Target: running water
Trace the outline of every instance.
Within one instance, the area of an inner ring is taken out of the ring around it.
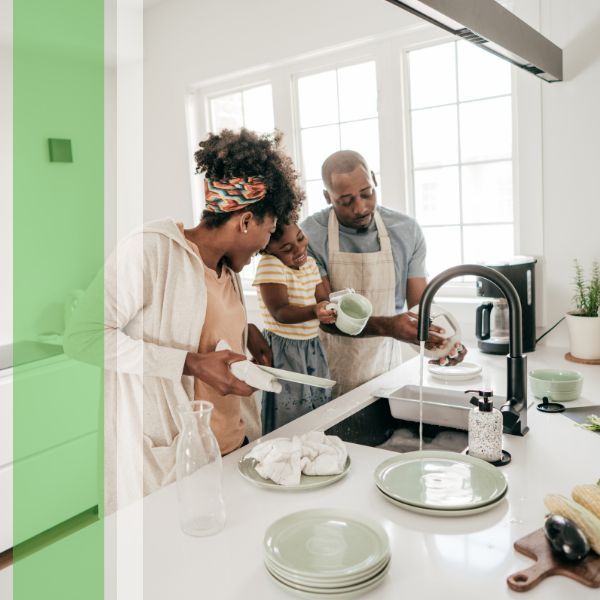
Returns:
[[[422,451],[423,447],[423,410],[422,406],[423,384],[424,355],[425,349],[425,341],[420,341],[420,361],[419,384],[419,450]]]

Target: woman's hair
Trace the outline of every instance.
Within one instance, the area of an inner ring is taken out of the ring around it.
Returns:
[[[279,222],[287,222],[291,214],[298,210],[304,198],[304,194],[298,183],[298,175],[290,158],[280,149],[282,134],[277,131],[271,135],[261,135],[243,128],[238,133],[226,128],[217,134],[211,134],[199,144],[199,148],[194,155],[196,162],[196,173],[203,172],[207,178],[218,180],[237,178],[260,177],[266,187],[266,195],[261,201],[251,204],[242,210],[250,211],[260,223],[267,214],[277,218]],[[234,213],[230,212],[218,213],[205,210],[202,214],[202,223],[211,228],[217,228],[227,221]]]

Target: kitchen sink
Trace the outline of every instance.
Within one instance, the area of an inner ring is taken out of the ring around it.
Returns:
[[[326,434],[335,435],[348,442],[400,452],[406,452],[419,449],[419,417],[418,396],[416,402],[410,398],[394,398],[392,403],[386,397],[376,399],[369,405],[326,430]],[[430,406],[426,412],[425,401],[423,407],[424,420],[423,425],[423,450],[444,450],[462,452],[468,445],[465,419],[463,428],[463,412],[468,409],[462,406]],[[443,415],[436,413],[458,412],[461,417]],[[410,393],[404,392],[401,396],[406,396]],[[394,410],[391,409],[390,404],[394,404]],[[453,426],[453,422],[462,426]]]
[[[462,391],[458,391],[424,386],[422,395],[423,403],[423,422],[444,427],[461,430],[468,430],[468,416],[473,407],[470,403],[473,394],[466,394]],[[385,396],[389,399],[391,413],[393,417],[409,421],[419,421],[419,386],[413,385],[406,385]],[[493,407],[499,410],[506,401],[505,397],[493,396]]]

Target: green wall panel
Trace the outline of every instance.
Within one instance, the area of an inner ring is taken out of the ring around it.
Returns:
[[[13,0],[13,330],[15,363],[26,361],[24,340],[35,340],[39,334],[64,330],[64,302],[73,290],[86,288],[103,264],[104,246],[104,0]],[[13,483],[13,538],[20,542],[96,504],[102,505],[102,445],[99,452],[96,438],[102,440],[102,369],[65,358],[52,361],[52,367],[24,365],[14,368],[13,399],[14,466]],[[69,535],[52,538],[51,531],[37,549],[35,540],[14,546],[13,600],[63,600],[72,598],[94,600],[103,598],[103,521],[99,519]],[[49,139],[70,139],[73,162],[50,162]],[[103,321],[102,301],[92,311]],[[95,364],[103,365],[100,355]]]

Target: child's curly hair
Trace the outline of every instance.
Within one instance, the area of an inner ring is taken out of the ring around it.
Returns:
[[[271,235],[271,241],[277,241],[282,237],[284,228],[285,226],[290,225],[296,224],[297,225],[300,219],[300,214],[298,210],[294,209],[291,213],[288,214],[286,218],[278,219],[275,230]]]
[[[266,185],[266,194],[263,200],[250,205],[245,210],[249,210],[260,223],[266,215],[277,217],[278,221],[287,222],[292,213],[297,212],[304,199],[304,193],[298,184],[298,175],[290,159],[281,149],[282,132],[277,131],[273,134],[260,135],[243,127],[238,133],[225,128],[217,134],[212,133],[199,144],[199,148],[194,155],[196,162],[196,173],[204,172],[207,177],[213,179],[227,179],[237,177],[247,177],[260,176]],[[202,216],[202,222],[210,228],[217,228],[227,221],[233,213],[215,213],[204,210]]]

